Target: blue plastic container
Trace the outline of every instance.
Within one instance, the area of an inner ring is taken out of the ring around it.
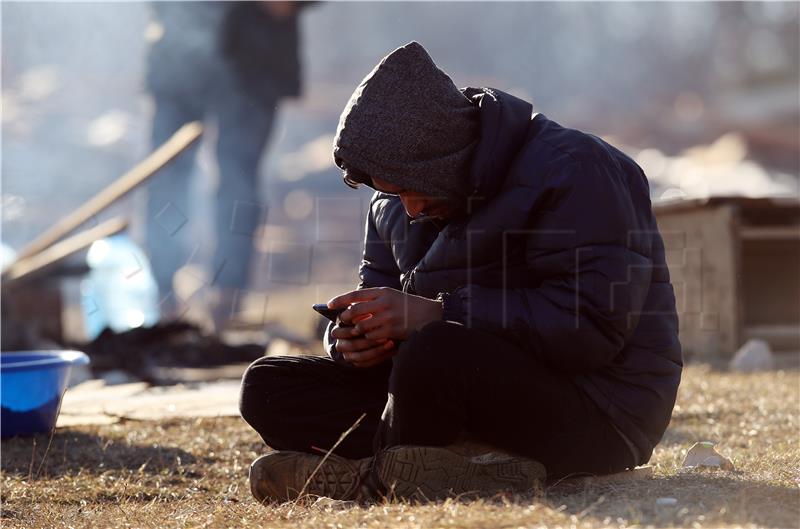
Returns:
[[[62,397],[65,391],[72,365],[87,365],[90,359],[82,352],[65,350],[63,351],[41,351],[5,352],[0,354],[0,403],[2,407],[2,417],[0,417],[0,434],[3,438],[49,432],[55,425]]]

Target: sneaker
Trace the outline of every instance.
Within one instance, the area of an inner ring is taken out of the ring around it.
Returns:
[[[518,492],[531,492],[540,486],[546,475],[544,466],[537,461],[505,453],[493,452],[477,455],[461,455],[442,447],[412,446],[396,446],[387,449],[378,454],[376,461],[378,479],[388,492],[399,498],[408,499],[434,500],[467,493],[490,495],[503,491]]]
[[[261,503],[271,501],[290,501],[298,498],[301,493],[316,496],[325,496],[338,500],[359,500],[368,497],[370,493],[366,486],[366,478],[373,458],[353,460],[331,454],[318,470],[314,473],[324,456],[301,452],[287,451],[275,451],[258,458],[250,465],[249,478],[251,491],[256,500]]]

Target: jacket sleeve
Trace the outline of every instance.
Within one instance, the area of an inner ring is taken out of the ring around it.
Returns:
[[[443,318],[502,336],[530,351],[551,367],[562,370],[589,370],[609,364],[622,349],[636,326],[650,285],[652,265],[649,255],[649,230],[656,229],[652,223],[649,196],[643,194],[647,184],[634,176],[633,190],[625,172],[615,168],[582,164],[572,164],[550,179],[543,192],[550,197],[541,211],[532,213],[531,229],[524,233],[525,266],[536,287],[503,289],[470,284],[459,287],[447,296],[443,309]]]
[[[376,227],[374,215],[375,201],[377,197],[377,192],[372,198],[366,220],[363,256],[359,269],[359,282],[356,289],[379,287],[389,287],[401,290],[400,272],[389,245],[381,238]],[[323,346],[328,355],[338,362],[349,365],[335,349],[335,339],[330,334],[334,326],[334,322],[329,322],[323,340]]]

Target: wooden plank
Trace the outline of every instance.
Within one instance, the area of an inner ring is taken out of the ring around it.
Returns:
[[[731,356],[740,346],[740,310],[741,288],[739,274],[739,240],[737,235],[738,209],[735,203],[723,203],[717,206],[693,209],[667,214],[656,213],[659,229],[664,240],[671,280],[676,296],[676,302],[680,325],[680,340],[685,352],[702,356]]]
[[[104,222],[95,227],[77,234],[53,245],[34,255],[21,259],[16,260],[12,265],[4,270],[2,276],[4,288],[23,278],[40,271],[91,245],[95,241],[116,234],[126,229],[128,225],[127,220],[117,217]]]
[[[800,322],[795,323],[778,323],[772,324],[750,325],[745,326],[743,332],[743,341],[751,339],[761,339],[767,342],[773,350],[797,350],[800,346]]]
[[[692,210],[717,207],[723,205],[737,205],[744,208],[770,208],[774,207],[791,208],[800,206],[800,199],[789,196],[761,197],[727,196],[720,195],[700,198],[682,198],[659,200],[653,201],[652,208],[656,216],[663,216],[683,213]]]
[[[750,226],[746,227],[742,226],[739,231],[739,235],[742,240],[800,240],[800,226],[762,226],[758,227]]]
[[[64,237],[88,220],[102,211],[114,202],[140,185],[197,141],[204,131],[200,122],[192,122],[184,125],[167,141],[136,166],[90,199],[77,209],[54,225],[21,250],[18,254],[17,260],[24,259],[40,252]]]
[[[119,385],[107,385],[90,381],[68,390],[64,397],[57,426],[72,426],[80,424],[109,424],[120,418],[156,421],[171,418],[238,416],[239,381],[221,381],[190,387],[179,385],[168,387],[150,387],[142,382]]]

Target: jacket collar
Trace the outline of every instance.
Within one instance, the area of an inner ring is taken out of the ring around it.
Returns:
[[[467,87],[461,91],[479,107],[481,120],[479,141],[474,150],[467,181],[468,197],[468,210],[472,211],[490,199],[500,190],[513,160],[524,144],[534,109],[531,104],[510,94],[490,88],[477,88]]]

